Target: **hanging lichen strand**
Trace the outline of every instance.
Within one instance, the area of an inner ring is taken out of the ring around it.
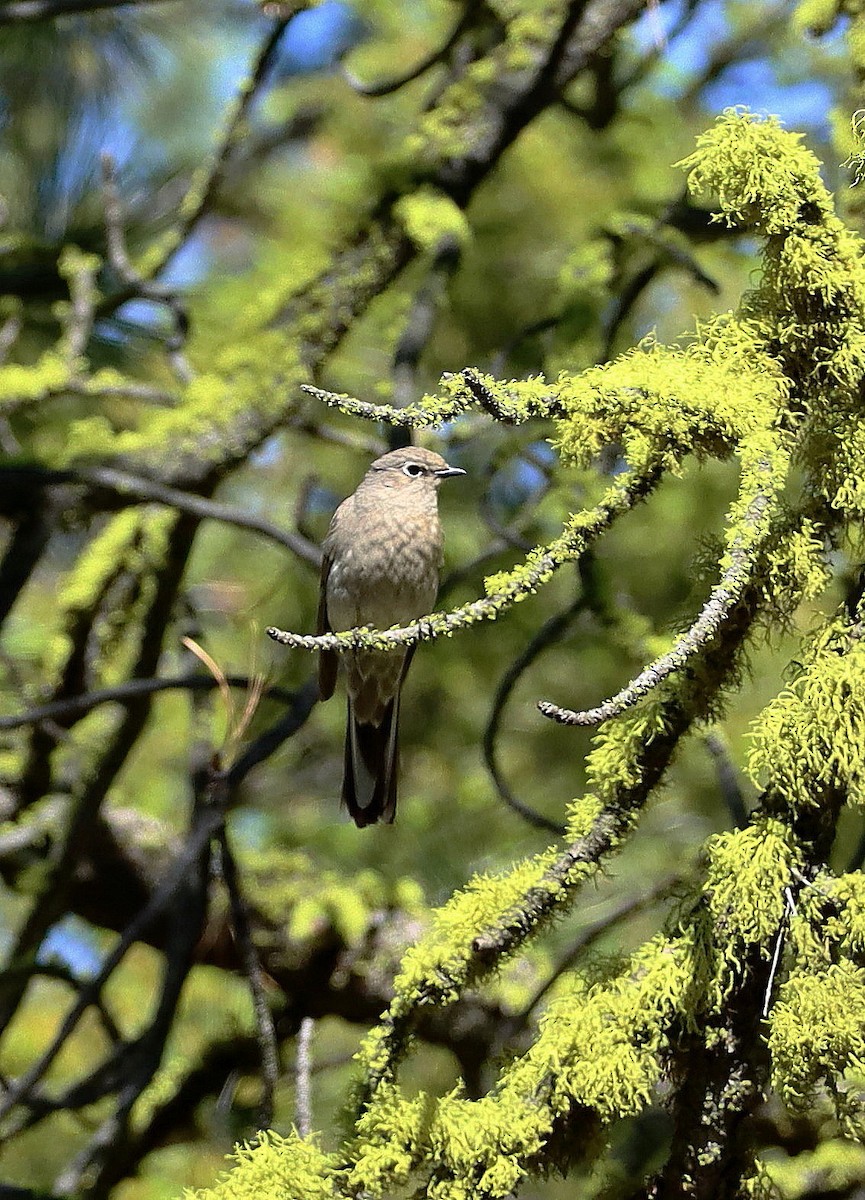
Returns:
[[[404,1187],[440,1200],[505,1200],[527,1174],[598,1153],[608,1125],[647,1106],[664,1073],[673,1080],[675,1131],[668,1165],[657,1178],[658,1195],[736,1196],[760,1192],[760,1164],[729,1156],[737,1128],[768,1082],[758,1046],[768,1031],[773,1086],[792,1103],[830,1092],[850,1124],[852,1101],[835,1086],[865,1055],[864,886],[858,873],[833,880],[825,863],[840,807],[862,802],[865,773],[862,614],[856,597],[805,648],[800,676],[766,710],[756,724],[752,768],[765,793],[749,828],[710,839],[704,886],[672,924],[606,977],[574,971],[560,981],[529,1050],[508,1064],[485,1097],[411,1095],[400,1088],[399,1071],[420,1006],[450,1004],[567,907],[630,833],[680,740],[696,722],[717,714],[737,682],[745,650],[756,629],[788,622],[798,603],[825,587],[827,548],[865,513],[865,420],[859,387],[865,372],[865,284],[860,241],[835,216],[816,161],[797,136],[745,111],[727,111],[684,163],[692,191],[718,198],[718,219],[762,238],[763,275],[736,310],[701,326],[688,346],[641,345],[615,362],[572,376],[501,384],[470,371],[445,380],[441,397],[400,412],[327,395],[323,398],[361,416],[429,426],[476,403],[507,422],[548,415],[562,463],[589,467],[604,447],[619,445],[628,466],[593,507],[572,517],[556,542],[533,551],[524,563],[489,580],[485,598],[402,631],[330,635],[329,646],[384,645],[447,634],[506,611],[621,519],[689,456],[738,459],[740,491],[730,510],[716,586],[695,623],[618,696],[584,714],[547,704],[543,711],[564,723],[601,724],[588,760],[591,792],[571,804],[565,842],[500,874],[476,878],[437,912],[429,930],[403,959],[392,1005],[362,1047],[355,1137],[330,1155],[298,1138],[264,1140],[203,1198],[390,1196]],[[773,962],[784,930],[796,950],[794,971]],[[286,635],[287,643],[312,648],[317,640]]]

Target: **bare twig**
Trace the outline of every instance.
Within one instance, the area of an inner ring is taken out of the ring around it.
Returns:
[[[23,321],[20,313],[14,312],[5,319],[0,327],[0,366],[6,359],[11,349],[21,332]]]
[[[79,370],[79,360],[86,350],[92,328],[97,298],[96,277],[98,260],[85,257],[77,257],[69,262],[68,278],[70,301],[64,320],[65,327],[62,350],[69,363],[70,371],[73,375]]]
[[[748,817],[744,797],[735,766],[731,759],[725,739],[718,731],[705,733],[703,743],[715,762],[717,778],[720,790],[729,812],[737,828],[745,828],[748,823]]]
[[[12,974],[23,972],[29,977],[36,976],[66,983],[72,990],[79,994],[90,982],[78,977],[69,966],[60,961],[23,963],[20,967],[13,966],[3,975],[8,978]],[[123,1038],[120,1030],[103,996],[95,996],[90,1003],[97,1013],[104,1032],[112,1043],[118,1043]]]
[[[141,5],[166,2],[166,0],[8,0],[0,6],[0,24],[10,24],[51,20],[73,14],[87,13],[104,9],[132,8]]]
[[[240,86],[220,142],[206,171],[192,185],[181,206],[181,220],[168,249],[151,272],[152,276],[160,274],[173,259],[211,207],[214,199],[223,182],[230,155],[243,133],[250,110],[261,91],[275,58],[284,30],[299,9],[295,4],[289,12],[278,14],[271,29],[262,42],[249,72]]]
[[[48,720],[78,718],[104,703],[126,703],[137,697],[172,690],[208,691],[218,686],[210,675],[182,675],[168,678],[133,679],[114,686],[56,700],[10,716],[0,716],[0,730],[9,730]],[[263,697],[293,704],[297,693],[280,687],[269,687],[264,690]],[[230,687],[245,690],[249,688],[251,681],[247,675],[232,675],[225,678]]]
[[[50,1044],[24,1074],[10,1088],[0,1102],[0,1120],[8,1115],[18,1104],[25,1102],[30,1092],[46,1073],[87,1009],[98,1002],[104,985],[131,947],[170,904],[183,880],[187,878],[193,865],[200,860],[203,852],[223,820],[222,804],[214,804],[200,813],[187,838],[186,842],[147,903],[130,923],[103,962],[98,972],[80,988],[77,1000],[68,1012]]]
[[[392,370],[394,403],[397,408],[408,406],[417,394],[417,370],[420,359],[428,343],[444,298],[447,283],[460,264],[461,248],[457,238],[445,235],[436,249],[428,275],[416,293],[395,350]],[[387,431],[388,448],[395,449],[410,443],[410,435],[399,427],[390,426]]]
[[[311,1077],[313,1068],[311,1050],[315,1024],[313,1018],[307,1016],[302,1019],[299,1026],[296,1043],[295,1074],[295,1104],[296,1116],[295,1120],[298,1131],[303,1138],[309,1136],[312,1126]]]
[[[304,725],[318,699],[318,681],[314,678],[307,681],[297,692],[292,694],[288,711],[253,741],[227,770],[228,785],[234,789],[251,770],[272,755],[288,738],[292,736]]]
[[[553,985],[566,970],[570,969],[582,954],[599,940],[602,936],[621,922],[651,906],[678,888],[687,877],[681,874],[666,876],[646,892],[619,900],[610,910],[580,933],[559,960],[549,978],[540,985],[523,1010],[525,1018],[534,1011]]]
[[[52,391],[51,395],[73,395],[98,399],[120,398],[141,400],[165,407],[175,407],[181,400],[180,394],[134,380],[127,380],[120,383],[105,384],[89,379],[78,379],[64,382],[56,391]]]
[[[193,374],[181,351],[189,332],[188,314],[175,289],[143,275],[133,266],[126,247],[122,209],[116,177],[114,161],[110,154],[103,152],[101,160],[103,181],[103,200],[108,258],[110,264],[127,290],[127,296],[135,295],[162,305],[167,309],[172,321],[172,332],[166,340],[169,359],[176,375],[182,383],[189,383]]]
[[[309,435],[320,441],[346,447],[352,450],[377,457],[387,451],[387,444],[384,439],[360,432],[355,432],[317,423],[302,414],[298,414],[289,418],[286,423],[287,427]]]
[[[241,890],[237,867],[223,822],[216,833],[221,857],[221,874],[229,897],[233,932],[250,990],[252,999],[261,1064],[262,1092],[259,1108],[258,1129],[267,1129],[273,1124],[274,1096],[279,1074],[278,1044],[274,1022],[265,992],[263,972],[253,940],[249,911]]]
[[[81,777],[72,792],[70,810],[42,886],[19,930],[7,956],[10,962],[29,956],[42,942],[48,930],[66,910],[65,906],[85,841],[113,783],[144,728],[150,711],[150,696],[143,695],[130,702],[92,768]],[[168,534],[163,567],[156,577],[155,584],[141,622],[138,651],[131,668],[132,677],[152,677],[156,670],[163,639],[193,540],[195,525],[191,518],[182,515],[174,521]],[[51,783],[50,764],[40,769],[37,759],[40,749],[38,739],[31,739],[31,760],[37,773],[29,786],[23,778],[19,788],[22,803],[32,803]],[[18,987],[7,987],[0,996],[0,1031],[6,1031],[24,992]],[[85,632],[94,614],[88,610]],[[42,756],[50,758],[51,741]],[[35,727],[34,736],[41,733],[41,727]]]
[[[62,1171],[54,1186],[62,1194],[77,1195],[86,1176],[89,1183],[88,1193],[96,1200],[107,1200],[114,1161],[122,1152],[132,1108],[153,1078],[160,1064],[173,1023],[184,984],[193,964],[195,948],[199,941],[207,913],[211,850],[208,839],[177,883],[171,899],[172,916],[165,948],[165,964],[156,1009],[147,1027],[132,1042],[121,1045],[83,1081],[72,1086],[61,1099],[60,1108],[79,1108],[113,1092],[116,1097],[114,1109],[96,1130],[74,1161]],[[199,826],[209,826],[210,811],[215,809],[224,820],[225,800],[221,780],[196,798],[189,838],[192,841]]]
[[[505,707],[519,679],[540,654],[558,640],[585,606],[585,597],[581,594],[562,612],[554,615],[543,624],[525,648],[508,668],[501,680],[495,694],[489,719],[485,728],[482,745],[485,763],[501,799],[532,826],[563,836],[564,825],[539,813],[516,797],[506,779],[498,761],[497,739]]]
[[[109,489],[119,495],[133,497],[137,500],[153,501],[199,517],[213,519],[261,534],[276,542],[313,566],[318,567],[321,561],[321,552],[314,544],[298,533],[280,528],[271,522],[232,506],[206,498],[110,467],[93,467],[79,469],[75,475],[84,482]]]
[[[791,888],[788,886],[784,888],[785,904],[784,912],[778,928],[770,969],[765,991],[761,1016],[766,1019],[771,1006],[772,993],[788,925],[791,918],[796,912],[796,905]]]

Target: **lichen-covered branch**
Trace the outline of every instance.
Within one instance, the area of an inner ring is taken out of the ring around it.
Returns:
[[[788,462],[782,453],[772,461],[762,457],[751,469],[745,487],[754,490],[740,519],[731,530],[730,561],[697,618],[671,649],[648,666],[625,688],[596,707],[580,712],[562,708],[548,701],[539,701],[538,708],[543,715],[565,725],[591,727],[618,716],[650,693],[674,672],[681,669],[694,654],[715,637],[735,607],[749,581],[759,572],[761,555],[770,527],[770,520],[787,477]]]
[[[406,627],[385,631],[352,630],[342,633],[318,635],[297,634],[271,627],[266,630],[269,637],[281,644],[310,651],[327,649],[346,654],[365,647],[386,651],[453,634],[481,620],[494,619],[541,586],[560,567],[575,560],[622,515],[630,510],[650,493],[660,480],[660,467],[649,465],[642,470],[629,472],[614,483],[595,507],[575,515],[559,538],[547,546],[538,548],[514,571],[488,581],[489,595],[445,613],[433,613]]]

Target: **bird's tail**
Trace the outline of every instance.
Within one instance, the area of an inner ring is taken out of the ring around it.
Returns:
[[[342,797],[354,822],[361,828],[379,821],[392,824],[395,816],[397,792],[399,692],[387,706],[379,726],[355,721],[352,702],[349,698],[345,744],[345,762]]]

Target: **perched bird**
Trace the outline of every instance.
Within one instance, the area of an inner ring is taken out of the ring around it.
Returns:
[[[390,452],[374,461],[356,490],[337,508],[324,542],[317,633],[340,631],[365,626],[381,630],[405,624],[431,611],[437,594],[442,557],[442,535],[437,506],[440,481],[466,473],[449,465],[438,453],[412,446]],[[397,796],[397,742],[400,690],[413,654],[414,646],[387,652],[362,650],[345,654],[348,702],[342,799],[358,827],[394,820]],[[319,657],[319,695],[324,701],[334,693],[339,655],[325,649]]]

